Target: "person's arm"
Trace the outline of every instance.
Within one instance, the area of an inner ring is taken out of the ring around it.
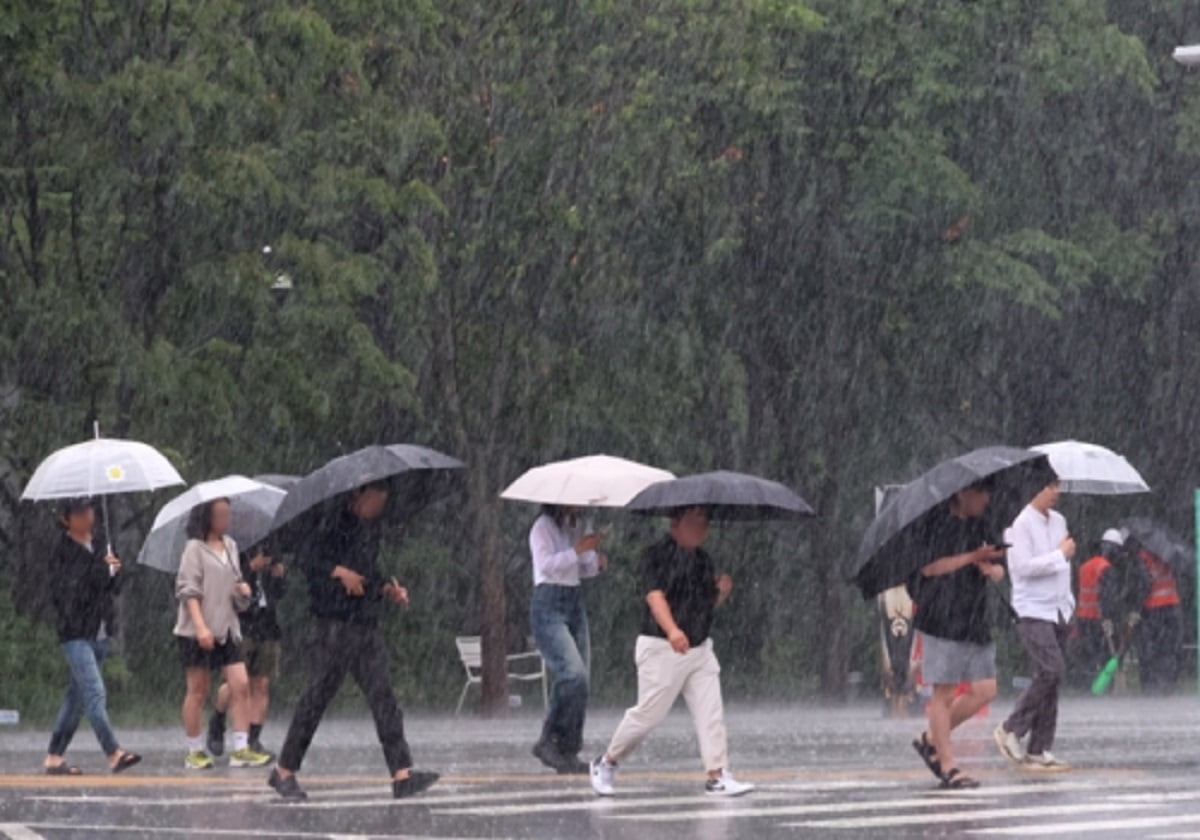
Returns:
[[[176,598],[184,607],[196,632],[196,642],[206,650],[213,648],[214,638],[204,618],[202,609],[203,591],[203,570],[201,550],[196,542],[189,542],[183,553],[176,580]]]
[[[575,545],[560,549],[555,548],[555,532],[557,527],[549,517],[542,516],[537,519],[531,529],[529,537],[529,545],[533,564],[543,577],[552,578],[559,577],[578,568],[581,576],[588,576],[583,574],[582,564],[586,562],[597,563],[594,550],[597,540],[595,534],[584,537]],[[591,555],[590,559],[585,559],[587,555]]]
[[[679,627],[674,618],[664,592],[660,590],[653,590],[646,594],[646,602],[655,621],[665,634],[673,649],[679,653],[686,653],[690,648],[690,643],[687,637]]]
[[[1020,520],[1006,531],[1005,539],[1012,544],[1008,552],[1009,567],[1014,577],[1031,578],[1045,577],[1059,573],[1068,561],[1063,551],[1059,548],[1043,554],[1035,554],[1033,534]]]
[[[920,569],[921,577],[935,577],[954,573],[967,566],[983,562],[993,563],[1004,557],[1004,550],[988,546],[983,546],[972,551],[959,554],[941,557],[924,566]]]
[[[722,606],[728,599],[732,593],[733,585],[733,580],[730,574],[725,573],[716,576],[716,588],[717,592],[715,604],[718,607]]]

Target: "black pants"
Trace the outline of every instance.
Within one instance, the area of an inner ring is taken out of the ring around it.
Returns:
[[[1066,625],[1029,618],[1020,618],[1017,624],[1018,634],[1029,656],[1033,671],[1032,682],[1021,694],[1013,711],[1003,725],[1006,730],[1020,737],[1029,734],[1028,753],[1038,756],[1051,748],[1055,739],[1060,685],[1065,674],[1064,650],[1067,630]]]
[[[1112,656],[1108,641],[1105,637],[1100,619],[1077,619],[1078,637],[1076,646],[1077,662],[1077,678],[1073,681],[1081,687],[1090,689],[1093,682]]]
[[[1182,621],[1179,606],[1145,609],[1143,619],[1136,631],[1140,674],[1143,691],[1149,693],[1168,693],[1176,687],[1179,671],[1179,658],[1182,641]]]
[[[347,674],[352,676],[366,698],[371,709],[389,770],[392,774],[412,766],[411,754],[404,735],[403,716],[395,698],[391,683],[389,657],[382,634],[378,628],[328,619],[314,619],[309,681],[297,704],[278,761],[280,767],[295,772],[299,770],[326,708],[336,695]]]

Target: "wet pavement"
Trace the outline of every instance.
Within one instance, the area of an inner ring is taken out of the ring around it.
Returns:
[[[939,791],[909,745],[921,722],[882,720],[875,705],[823,708],[810,705],[765,708],[730,704],[728,716],[734,771],[759,786],[757,792],[736,800],[706,799],[689,718],[680,708],[623,767],[616,799],[594,798],[586,778],[562,778],[540,770],[528,751],[538,720],[523,715],[495,722],[414,714],[407,721],[418,766],[443,771],[444,781],[417,800],[393,801],[370,720],[334,720],[322,726],[301,777],[311,797],[302,804],[283,804],[265,786],[266,771],[219,768],[206,774],[184,773],[180,733],[170,728],[120,732],[127,747],[145,753],[146,762],[125,776],[108,776],[89,730],[80,730],[71,758],[92,775],[71,780],[38,775],[45,734],[0,729],[0,840],[83,838],[583,838],[731,840],[737,838],[1118,837],[1200,839],[1200,700],[1185,697],[1151,701],[1070,699],[1063,706],[1057,754],[1077,765],[1069,772],[1041,775],[1008,767],[996,752],[989,733],[1012,701],[997,702],[989,720],[973,720],[960,732],[961,765],[985,784],[976,791]],[[597,751],[620,717],[616,710],[591,714],[587,740]],[[271,723],[263,740],[277,744],[285,722]]]

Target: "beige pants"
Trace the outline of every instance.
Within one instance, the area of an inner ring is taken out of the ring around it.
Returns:
[[[681,693],[692,716],[705,768],[709,773],[727,767],[727,740],[720,683],[720,666],[713,651],[711,639],[683,654],[676,653],[665,639],[642,635],[637,638],[635,653],[638,676],[638,698],[636,706],[627,710],[607,749],[608,758],[619,763],[666,717]]]

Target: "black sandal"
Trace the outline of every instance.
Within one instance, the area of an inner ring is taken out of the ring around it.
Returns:
[[[64,763],[51,767],[45,767],[45,774],[52,776],[79,776],[83,775],[83,771],[78,767]]]
[[[944,789],[972,789],[979,788],[980,784],[977,780],[963,773],[959,768],[955,767],[946,772],[942,777],[941,787]]]
[[[914,749],[922,759],[927,767],[939,781],[943,778],[939,761],[936,757],[936,749],[933,744],[929,742],[928,737],[926,732],[922,732],[920,736],[912,741],[912,745]]]
[[[139,754],[124,752],[110,771],[114,774],[120,773],[141,762],[142,758]]]

